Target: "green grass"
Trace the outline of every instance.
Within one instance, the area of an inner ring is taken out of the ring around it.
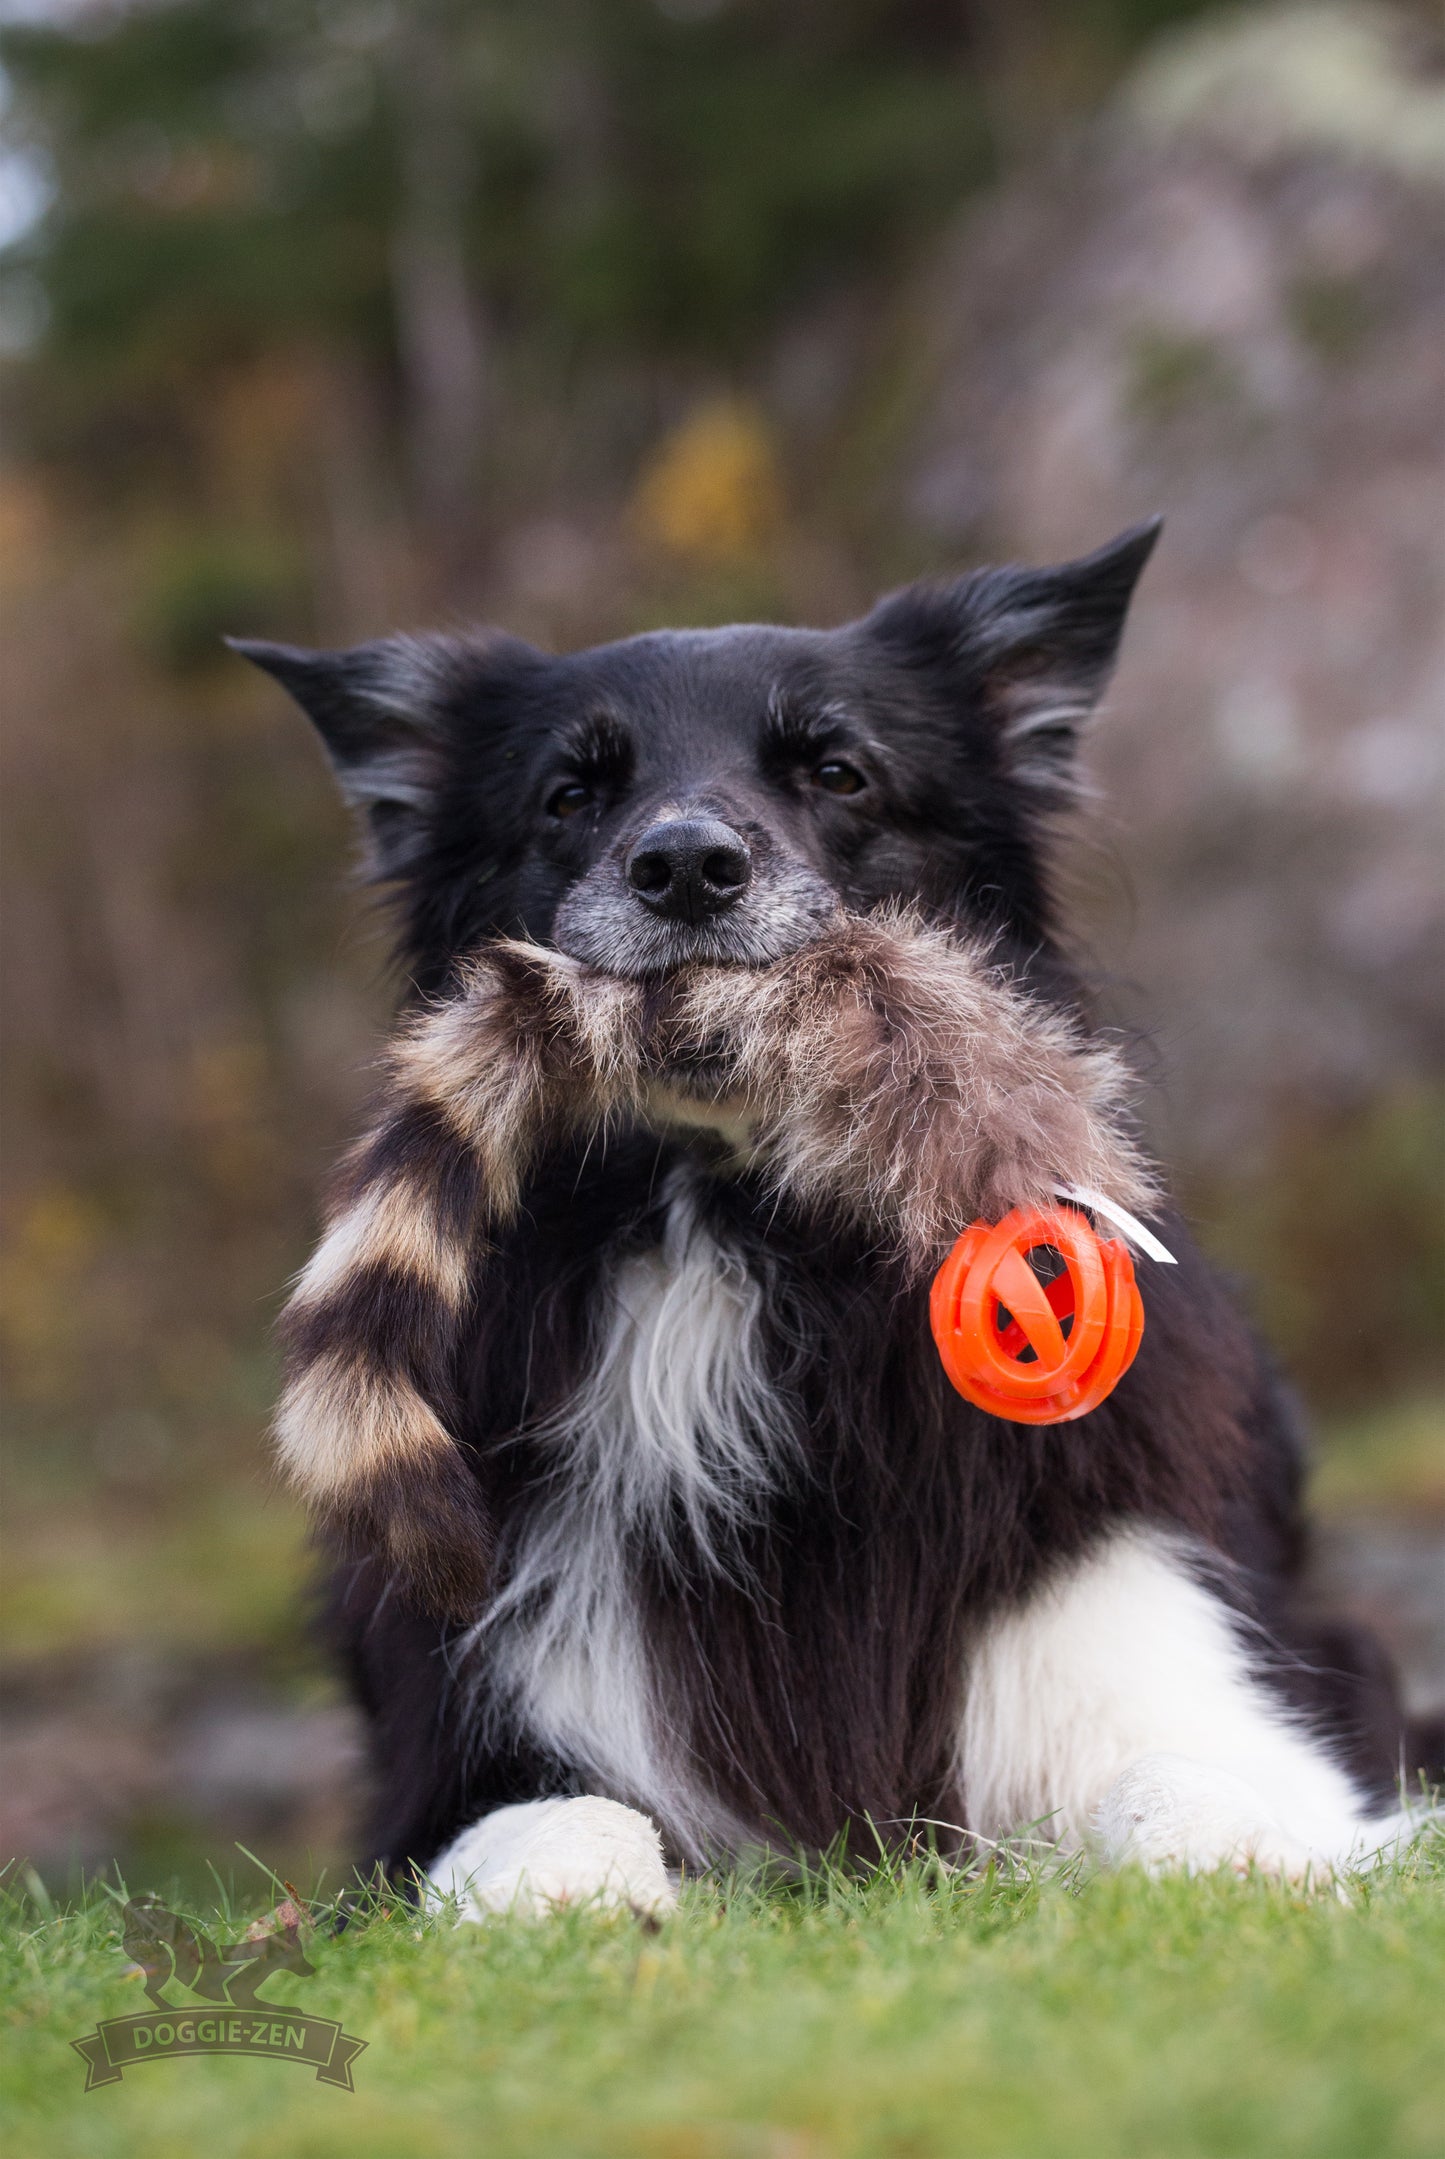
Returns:
[[[1445,2049],[1439,2046],[1439,1977],[1445,1966],[1445,1852],[1437,1846],[1341,1896],[1305,1896],[1259,1880],[1151,1881],[1139,1875],[942,1876],[927,1860],[857,1883],[825,1872],[804,1884],[698,1883],[661,1932],[583,1910],[547,1923],[458,1927],[393,1906],[313,1945],[314,1979],[275,1979],[267,1990],[367,2040],[350,2097],[291,2064],[193,2059],[149,2063],[86,2097],[72,2041],[104,2017],[144,2006],[118,1949],[114,1905],[97,1889],[66,1910],[13,1893],[2,1915],[8,2154],[284,2155],[378,2159],[607,2155],[607,2159],[932,2159],[1121,2159],[1230,2154],[1230,2159],[1433,2159],[1445,2145]],[[196,1914],[222,1937],[260,1906]]]

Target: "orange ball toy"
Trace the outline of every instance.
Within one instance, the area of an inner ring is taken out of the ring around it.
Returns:
[[[1062,1208],[1017,1208],[996,1225],[976,1221],[963,1233],[935,1277],[929,1302],[932,1330],[947,1376],[966,1401],[1002,1419],[1029,1424],[1059,1423],[1081,1417],[1104,1400],[1133,1361],[1143,1333],[1144,1315],[1130,1256],[1123,1241],[1101,1238],[1080,1211]],[[1063,1268],[1046,1282],[1029,1262],[1030,1253],[1057,1253]]]

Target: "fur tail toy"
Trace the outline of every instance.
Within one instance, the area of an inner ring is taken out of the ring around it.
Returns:
[[[529,1165],[563,1139],[629,1122],[724,1121],[774,1194],[826,1222],[855,1225],[898,1248],[911,1276],[922,1281],[966,1222],[1050,1203],[1063,1182],[1145,1211],[1156,1196],[1150,1172],[1121,1122],[1129,1075],[1122,1060],[991,966],[987,952],[899,911],[843,918],[792,956],[764,970],[696,968],[658,985],[607,977],[540,945],[498,941],[471,961],[456,995],[409,1018],[389,1054],[378,1116],[337,1178],[324,1237],[298,1282],[283,1319],[287,1376],[276,1428],[281,1465],[325,1528],[351,1550],[376,1556],[417,1600],[442,1613],[473,1614],[489,1588],[491,1537],[479,1488],[455,1439],[457,1357],[485,1280],[490,1236],[517,1213]]]

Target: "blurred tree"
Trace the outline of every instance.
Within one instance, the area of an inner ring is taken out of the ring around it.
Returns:
[[[916,247],[994,160],[992,69],[1012,80],[1018,54],[1088,50],[1101,77],[1163,15],[1189,13],[1199,0],[1046,0],[1004,10],[997,0],[731,0],[408,0],[158,0],[4,29],[0,54],[13,86],[12,130],[45,172],[50,205],[10,252],[8,270],[41,300],[43,370],[30,373],[23,409],[34,445],[112,483],[185,472],[196,452],[190,396],[221,370],[281,345],[318,341],[365,351],[386,387],[424,518],[446,523],[461,514],[487,464],[487,413],[496,429],[498,346],[568,355],[581,344],[652,348],[734,362],[779,312],[905,241]]]
[[[411,418],[411,455],[419,501],[436,526],[448,527],[466,516],[485,417],[486,359],[480,304],[468,263],[468,220],[474,190],[477,141],[484,125],[453,65],[464,19],[453,0],[424,0],[400,18],[396,38],[395,122],[399,183],[391,252],[397,341]]]
[[[306,733],[222,661],[226,628],[338,641],[402,621],[493,609],[524,632],[570,640],[663,619],[842,613],[899,570],[890,512],[865,478],[938,351],[923,293],[949,275],[936,239],[970,189],[1107,87],[1133,45],[1193,0],[558,0],[97,0],[0,29],[11,141],[40,183],[41,210],[0,264],[19,297],[4,371],[10,466],[0,481],[0,593],[19,625],[6,644],[7,1111],[22,1390],[36,1416],[74,1418],[99,1401],[211,1403],[237,1343],[259,1339],[268,1300],[298,1253],[319,1163],[349,1120],[379,1012],[332,898],[345,827]]]

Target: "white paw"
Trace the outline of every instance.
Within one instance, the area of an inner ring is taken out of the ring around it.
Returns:
[[[1293,1882],[1329,1883],[1337,1867],[1364,1855],[1371,1847],[1368,1825],[1346,1819],[1292,1827],[1280,1818],[1254,1786],[1230,1770],[1182,1755],[1159,1753],[1140,1758],[1116,1780],[1093,1815],[1094,1840],[1104,1856],[1114,1864],[1135,1863],[1155,1873],[1177,1870],[1200,1873],[1228,1865],[1241,1874],[1255,1870]]]
[[[568,1905],[587,1903],[660,1915],[673,1908],[677,1895],[665,1868],[659,1834],[652,1821],[636,1810],[602,1797],[534,1801],[500,1808],[467,1828],[429,1869],[428,1902],[435,1905],[444,1894],[460,1898],[462,1919],[476,1920],[501,1911],[539,1917]]]

